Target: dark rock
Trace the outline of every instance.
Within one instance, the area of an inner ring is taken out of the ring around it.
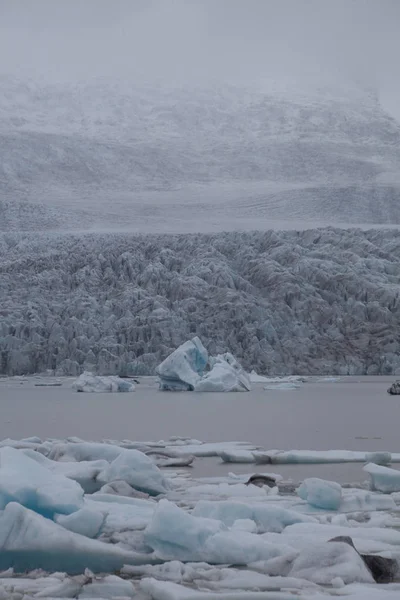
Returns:
[[[252,484],[261,487],[265,485],[266,485],[272,488],[276,486],[276,481],[274,477],[259,474],[255,474],[250,477],[246,483],[246,485]]]
[[[388,389],[387,392],[392,395],[400,395],[400,380],[396,380]]]
[[[330,539],[329,542],[344,542],[351,546],[360,556],[371,573],[376,583],[389,583],[393,581],[398,571],[399,566],[396,560],[375,555],[363,554],[359,553],[355,547],[352,538],[348,536],[337,536],[337,537]]]

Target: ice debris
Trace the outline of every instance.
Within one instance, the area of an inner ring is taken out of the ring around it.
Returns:
[[[372,489],[385,493],[391,493],[400,491],[400,471],[390,468],[372,463],[369,463],[362,468],[369,474],[371,481],[371,485]]]
[[[135,385],[131,381],[115,376],[98,376],[88,372],[83,372],[71,386],[78,392],[94,392],[98,393],[121,392],[131,392],[135,391]]]
[[[230,353],[209,357],[208,353],[197,336],[180,346],[157,367],[156,372],[159,377],[160,389],[166,391],[177,391],[218,392],[250,391],[251,387],[250,378],[235,358]],[[206,372],[207,365],[210,369]]]

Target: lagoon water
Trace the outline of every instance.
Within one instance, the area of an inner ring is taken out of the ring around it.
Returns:
[[[262,384],[255,384],[251,393],[221,393],[159,392],[154,378],[141,378],[134,394],[75,393],[71,388],[72,378],[23,377],[0,379],[0,439],[8,438],[19,439],[30,436],[61,438],[76,436],[86,440],[98,440],[107,439],[144,441],[166,439],[173,435],[190,437],[205,441],[247,441],[268,449],[301,449],[322,450],[335,449],[400,452],[400,397],[387,395],[387,390],[394,377],[346,377],[337,382],[329,382],[314,378],[296,390],[264,390]],[[309,476],[317,476],[344,482],[364,481],[366,477],[360,464],[339,465],[275,465],[268,469],[298,481]],[[266,471],[267,467],[248,464],[222,464],[219,459],[196,459],[193,476],[223,475],[232,471],[236,473],[253,473],[255,469]],[[55,382],[62,383],[56,387],[48,385]]]

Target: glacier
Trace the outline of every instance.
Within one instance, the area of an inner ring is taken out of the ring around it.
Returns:
[[[198,335],[211,356],[223,354],[227,347],[249,373],[252,369],[265,375],[395,375],[400,373],[400,344],[394,333],[400,325],[400,299],[398,285],[400,266],[400,232],[396,230],[368,230],[323,228],[301,231],[234,232],[215,235],[158,235],[146,237],[130,234],[92,234],[85,236],[66,234],[0,233],[0,303],[3,309],[0,324],[0,374],[13,375],[50,371],[54,374],[78,377],[84,370],[99,375],[137,376],[154,374],[156,367],[181,344]]]

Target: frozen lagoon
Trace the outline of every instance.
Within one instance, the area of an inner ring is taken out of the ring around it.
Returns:
[[[162,469],[169,484],[163,500],[127,498],[120,480],[118,495],[88,493],[75,497],[77,510],[70,515],[54,517],[55,523],[29,511],[32,500],[31,489],[36,491],[37,511],[50,510],[69,512],[74,508],[65,494],[59,495],[52,485],[54,474],[81,481],[91,459],[91,470],[100,470],[100,482],[139,476],[124,459],[117,464],[119,449],[114,446],[32,441],[19,442],[19,447],[32,445],[29,451],[1,449],[0,469],[22,469],[17,484],[2,478],[5,493],[10,483],[14,499],[3,512],[3,568],[15,563],[52,569],[52,574],[34,571],[22,577],[0,572],[0,597],[14,598],[93,597],[101,598],[130,597],[140,600],[325,600],[340,595],[352,600],[394,600],[400,596],[400,583],[376,584],[358,554],[344,543],[326,544],[333,536],[351,536],[359,553],[378,553],[400,564],[399,493],[385,495],[361,489],[335,489],[341,496],[338,510],[317,507],[330,499],[332,487],[328,482],[313,482],[319,500],[315,506],[291,493],[269,491],[241,483],[254,471],[276,473],[298,482],[309,476],[345,482],[362,482],[368,477],[360,464],[287,465],[223,464],[218,457],[196,459],[192,469]],[[240,452],[241,446],[227,442],[244,440],[267,449],[382,451],[397,452],[398,402],[385,392],[392,378],[348,378],[335,382],[313,378],[297,389],[265,389],[258,383],[249,394],[177,393],[158,392],[154,378],[141,378],[135,392],[123,394],[75,393],[70,387],[72,379],[29,377],[0,380],[2,415],[0,437],[19,439],[29,436],[62,439],[73,435],[86,440],[125,439],[145,442],[182,435],[208,442],[222,442],[221,447]],[[25,461],[35,457],[34,446],[45,455],[40,459],[42,488],[24,477]],[[108,571],[119,575],[80,573],[83,563]],[[57,538],[58,552],[53,554],[50,541]],[[150,482],[157,475],[146,467]],[[100,538],[90,539],[101,525]],[[74,531],[87,532],[78,540]],[[185,450],[177,439],[175,449]],[[17,531],[13,521],[24,524]],[[85,447],[93,456],[85,456]]]
[[[2,410],[0,425],[0,439],[8,438],[19,439],[30,436],[61,438],[76,436],[84,440],[125,439],[140,441],[166,439],[172,436],[185,436],[208,442],[237,440],[247,441],[264,448],[286,450],[297,449],[318,450],[341,449],[360,451],[399,451],[398,424],[400,420],[400,400],[386,392],[394,377],[346,377],[334,382],[318,377],[311,378],[298,389],[288,390],[271,389],[265,390],[262,383],[254,384],[250,393],[227,393],[159,392],[155,378],[141,378],[133,394],[77,393],[71,389],[73,378],[30,377],[0,379],[0,398]],[[274,465],[274,471],[297,482],[312,475],[344,482],[365,481],[366,475],[358,464],[328,464],[324,465]],[[191,473],[195,476],[222,476],[233,470],[237,473],[255,472],[255,465],[241,464],[224,464],[216,459],[197,459]],[[56,388],[48,384],[60,383]]]

